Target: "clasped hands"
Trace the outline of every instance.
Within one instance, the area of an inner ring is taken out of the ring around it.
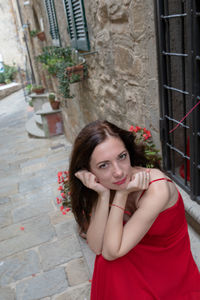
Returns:
[[[130,179],[128,183],[125,188],[118,191],[117,192],[123,193],[128,195],[129,193],[148,189],[149,184],[150,180],[150,171],[151,170],[147,169],[144,171],[139,171],[136,173],[131,174]],[[83,170],[76,172],[75,175],[86,187],[95,191],[100,195],[101,194],[108,193],[109,189],[100,184],[94,174],[86,170]]]

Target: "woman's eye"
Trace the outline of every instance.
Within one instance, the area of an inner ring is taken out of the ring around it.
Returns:
[[[106,168],[108,164],[106,163],[102,163],[104,164],[99,165],[100,170],[101,169]]]
[[[127,153],[123,153],[119,155],[119,159],[122,160],[126,158],[127,157]]]

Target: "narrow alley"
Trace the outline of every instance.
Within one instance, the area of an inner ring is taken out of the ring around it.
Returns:
[[[48,139],[40,139],[30,138],[25,130],[25,123],[31,112],[27,111],[28,106],[24,99],[23,91],[21,90],[7,97],[0,101],[0,204],[0,300],[30,300],[34,299],[57,300],[89,300],[93,259],[93,255],[89,250],[85,242],[78,236],[74,219],[70,211],[66,215],[62,215],[55,198],[59,195],[57,179],[57,172],[67,170],[71,146],[66,140],[64,134]]]

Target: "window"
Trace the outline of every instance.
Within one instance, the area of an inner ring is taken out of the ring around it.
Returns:
[[[52,38],[54,46],[61,46],[61,43],[59,34],[59,30],[57,20],[55,8],[54,0],[45,0],[46,9],[48,17],[50,29],[50,34]]]
[[[156,5],[157,19],[158,60],[159,64],[160,98],[161,118],[160,127],[162,142],[164,168],[171,177],[190,194],[191,198],[200,203],[200,109],[200,105],[193,110],[187,118],[183,119],[192,108],[196,106],[200,99],[200,4],[199,0],[190,1],[170,0],[155,0]],[[177,130],[172,130],[178,125]]]
[[[83,0],[63,0],[66,14],[68,23],[68,31],[70,36],[71,42],[71,46],[76,49],[79,50],[88,51],[90,48],[89,42],[87,25],[85,15],[84,5]]]

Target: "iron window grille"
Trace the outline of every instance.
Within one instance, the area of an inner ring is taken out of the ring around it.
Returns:
[[[46,10],[49,22],[50,34],[54,45],[57,46],[61,46],[61,42],[60,38],[58,25],[56,13],[55,7],[54,0],[45,0],[45,2]]]
[[[89,39],[88,32],[87,24],[85,14],[84,4],[83,0],[63,0],[64,5],[67,19],[68,23],[68,32],[70,36],[71,43],[71,47],[76,49],[78,50],[89,51],[90,49]]]
[[[181,187],[189,193],[192,199],[200,203],[200,105],[195,108],[187,118],[180,123],[179,122],[198,102],[200,99],[200,0],[155,0],[156,15],[157,35],[159,78],[160,108],[160,128],[163,156],[163,166],[169,176],[173,178]],[[177,129],[170,133],[176,125],[180,125]]]

